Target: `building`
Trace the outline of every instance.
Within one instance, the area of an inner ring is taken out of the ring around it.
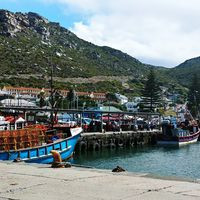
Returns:
[[[1,100],[0,103],[3,105],[1,106],[8,107],[32,107],[32,108],[36,107],[36,104],[32,102],[27,101],[23,99],[3,99],[5,100]]]
[[[134,97],[132,101],[130,102],[128,102],[125,104],[127,111],[132,112],[138,112],[139,110],[139,103],[141,102],[142,98],[140,97]]]
[[[30,101],[33,98],[37,98],[38,94],[42,91],[43,91],[45,96],[47,97],[51,95],[50,94],[51,90],[48,88],[42,88],[44,89],[36,88],[32,88],[20,87],[4,86],[4,89],[3,87],[2,92],[15,97],[19,97],[21,98],[26,97],[23,99],[27,99],[29,97]],[[106,93],[102,93],[84,92],[76,92],[76,95],[81,96],[86,96],[90,97],[95,101],[99,103],[104,102],[106,99]],[[59,90],[60,94],[64,97],[66,97],[69,91],[67,90]]]
[[[88,108],[89,111],[93,111],[98,112],[96,111],[107,112],[123,112],[121,110],[113,106],[99,106],[101,107],[96,107]]]
[[[128,98],[125,96],[118,93],[115,93],[115,95],[120,104],[122,105],[128,102]]]
[[[173,102],[174,103],[180,98],[180,94],[176,93],[171,93],[167,95],[167,98]]]
[[[5,87],[1,90],[5,92],[6,92],[11,95],[13,96],[17,96],[22,95],[20,96],[27,95],[28,95],[32,97],[36,98],[39,93],[40,93],[41,89],[37,88],[32,88],[20,87],[4,86]]]
[[[139,107],[138,103],[132,102],[127,102],[125,105],[128,112],[138,112],[139,108]]]

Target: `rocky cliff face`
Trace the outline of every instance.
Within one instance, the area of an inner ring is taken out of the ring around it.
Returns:
[[[17,12],[17,13],[10,12],[6,10],[0,10],[0,70],[1,75],[35,74],[48,75],[52,65],[56,66],[55,75],[59,77],[80,77],[105,76],[132,75],[138,77],[142,77],[150,68],[136,59],[118,50],[107,47],[100,47],[79,38],[74,34],[65,28],[60,26],[59,23],[51,22],[37,14],[32,12],[24,13]]]
[[[106,83],[101,87],[106,87],[109,80],[113,81],[115,80],[118,82],[111,82],[112,86],[120,88],[121,86],[117,83],[127,81],[125,77],[134,80],[131,84],[140,86],[148,73],[150,68],[153,67],[157,70],[158,77],[165,85],[172,80],[175,81],[180,77],[180,81],[184,77],[189,80],[188,75],[175,76],[179,73],[173,69],[160,68],[144,64],[138,60],[127,54],[115,49],[106,46],[102,47],[90,43],[79,38],[69,30],[59,25],[59,23],[51,22],[39,15],[31,12],[27,13],[15,13],[5,10],[0,10],[0,75],[1,83],[5,83],[19,85],[24,85],[25,78],[28,83],[32,81],[32,86],[37,85],[38,88],[40,83],[44,84],[45,77],[49,77],[52,67],[54,68],[54,75],[57,81],[65,80],[64,82],[71,82],[72,78],[82,78],[81,83],[87,79],[94,77],[101,77],[100,79]],[[137,91],[137,86],[133,89]],[[114,78],[120,75],[120,78]],[[94,79],[99,81],[99,79]]]
[[[30,12],[26,14],[20,13],[21,12],[14,13],[4,10],[0,10],[0,25],[1,27],[0,34],[6,36],[12,36],[10,37],[16,36],[16,33],[21,32],[25,32],[29,30],[34,31],[35,31],[40,34],[44,37],[48,38],[49,34],[50,34],[49,31],[44,25],[48,24],[49,22],[48,20],[35,13]]]

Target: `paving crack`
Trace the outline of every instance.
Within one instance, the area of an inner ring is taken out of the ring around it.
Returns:
[[[94,176],[84,177],[72,179],[61,179],[64,181],[76,181],[88,179],[99,178],[103,178],[109,176],[107,175],[104,175],[100,176]]]
[[[180,192],[181,195],[191,197],[196,197],[200,198],[200,196],[198,195],[186,194],[181,194]]]
[[[48,177],[50,176],[39,175],[31,174],[17,173],[11,172],[13,173],[9,173],[12,174],[18,175],[27,176],[35,177],[44,178],[57,180],[63,180],[59,178]]]
[[[187,192],[190,192],[192,190],[187,190],[183,191],[175,192],[175,194],[179,194]]]
[[[16,198],[12,198],[0,196],[0,200],[2,200],[21,200],[17,198],[17,199]]]
[[[135,196],[139,196],[150,192],[159,192],[159,191],[167,189],[173,187],[173,184],[172,186],[168,186],[160,188],[154,189],[149,189],[145,191],[135,195]]]
[[[41,178],[45,178],[55,180],[70,181],[74,182],[73,181],[88,179],[97,178],[101,178],[109,176],[110,175],[104,175],[98,176],[100,175],[96,176],[90,176],[78,178],[68,179],[58,178],[50,177],[42,175],[29,174],[17,173],[9,173],[12,174],[26,176],[37,177]]]
[[[194,190],[187,190],[183,191],[175,192],[167,191],[174,194],[184,195],[182,196],[196,197],[200,198],[200,196],[199,195],[189,194],[185,194],[185,192],[191,192]]]
[[[30,185],[32,186],[25,187],[21,187],[13,189],[6,190],[5,192],[0,192],[0,194],[14,193],[15,192],[25,190],[30,188],[39,186],[44,185],[45,185],[43,182],[42,184]]]

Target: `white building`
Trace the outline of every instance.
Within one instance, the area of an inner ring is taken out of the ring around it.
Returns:
[[[142,99],[141,97],[134,97],[133,100],[133,102],[138,103],[139,103],[143,100]]]
[[[132,112],[138,112],[139,107],[138,103],[132,102],[128,102],[125,104],[127,111]]]
[[[142,100],[141,97],[134,97],[132,102],[128,102],[125,104],[127,111],[132,112],[138,112],[139,108],[139,104],[141,101]]]
[[[1,106],[8,107],[10,106],[15,107],[36,107],[36,104],[25,100],[23,99],[3,99],[5,100],[1,100],[0,103],[3,105]]]
[[[128,98],[125,96],[118,93],[115,93],[115,95],[121,105],[122,105],[128,102]]]

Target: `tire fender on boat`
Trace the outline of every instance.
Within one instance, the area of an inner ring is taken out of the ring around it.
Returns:
[[[93,148],[95,151],[99,151],[100,150],[100,146],[98,142],[97,142],[93,144]]]
[[[82,141],[80,143],[80,149],[81,151],[85,151],[87,147],[87,146],[86,142]]]

